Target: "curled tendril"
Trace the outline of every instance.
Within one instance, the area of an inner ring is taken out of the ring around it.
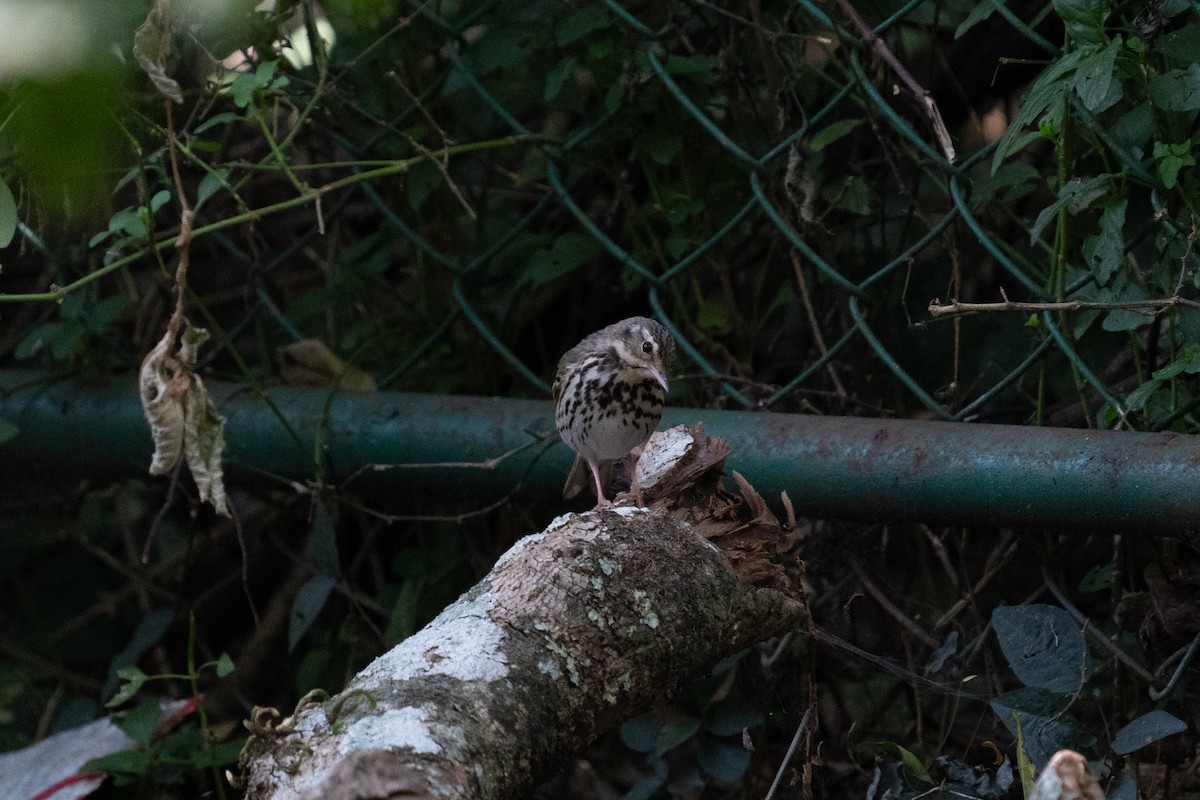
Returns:
[[[368,691],[361,689],[354,689],[339,696],[331,706],[329,713],[330,725],[335,724],[343,712],[360,705],[356,704],[348,708],[347,705],[351,700],[358,698],[365,698],[373,709],[378,705],[375,699]]]

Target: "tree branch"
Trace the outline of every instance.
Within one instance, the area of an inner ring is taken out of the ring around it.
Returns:
[[[953,300],[943,303],[938,299],[932,300],[928,308],[931,318],[941,318],[976,313],[1004,312],[1015,311],[1026,312],[1096,310],[1138,310],[1158,312],[1172,307],[1181,306],[1200,308],[1200,302],[1177,296],[1160,299],[1149,299],[1137,301],[1096,302],[1088,301],[1039,302],[1022,302],[1010,301],[1006,296],[1002,302],[982,303],[970,303]]]
[[[956,152],[949,133],[930,91],[921,86],[906,68],[889,49],[886,44],[862,18],[849,0],[837,0],[838,6],[859,31],[865,41],[872,47],[882,60],[890,66],[900,79],[917,97],[945,158],[952,164],[956,158]]]

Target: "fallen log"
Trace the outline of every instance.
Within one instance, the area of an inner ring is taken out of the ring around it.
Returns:
[[[307,698],[284,720],[273,710],[256,709],[240,764],[247,798],[508,798],[523,797],[594,738],[708,672],[722,658],[793,627],[806,617],[793,536],[743,480],[740,497],[725,490],[718,479],[727,451],[720,439],[705,439],[699,426],[656,434],[640,460],[639,480],[650,509],[629,508],[565,515],[514,545],[482,580],[423,629],[371,663],[336,696]]]

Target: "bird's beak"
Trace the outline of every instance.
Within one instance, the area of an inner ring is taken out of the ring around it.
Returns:
[[[650,370],[653,376],[662,387],[666,393],[669,393],[668,381],[660,370],[654,367],[650,367]]]

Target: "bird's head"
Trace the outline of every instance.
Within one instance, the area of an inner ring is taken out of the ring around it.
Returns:
[[[647,373],[652,376],[663,388],[664,392],[668,390],[667,375],[675,356],[676,345],[672,335],[657,321],[644,317],[633,317],[613,325],[613,344],[619,358],[628,368]]]

